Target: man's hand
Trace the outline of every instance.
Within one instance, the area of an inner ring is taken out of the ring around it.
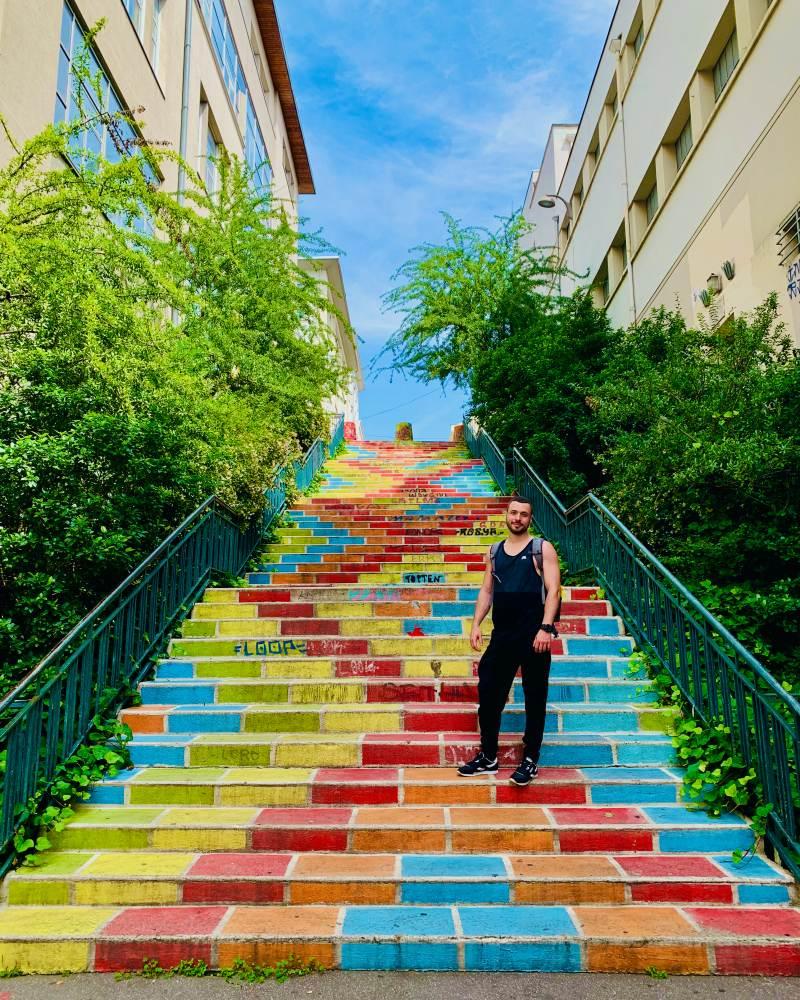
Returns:
[[[545,653],[550,651],[551,644],[553,637],[551,634],[542,630],[539,630],[533,640],[533,648],[536,653]]]
[[[482,633],[480,623],[472,626],[470,637],[470,641],[472,649],[477,652],[480,651],[482,644]]]

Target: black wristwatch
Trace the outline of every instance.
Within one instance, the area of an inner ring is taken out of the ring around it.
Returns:
[[[540,626],[540,630],[545,632],[549,634],[555,638],[558,638],[558,633],[555,625],[542,623]]]

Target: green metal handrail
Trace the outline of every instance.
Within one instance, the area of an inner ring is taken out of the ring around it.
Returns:
[[[335,421],[328,448],[328,457],[333,458],[336,452],[345,440],[345,422],[344,415],[339,415]]]
[[[749,767],[754,767],[767,799],[774,807],[768,821],[768,840],[795,877],[800,878],[800,842],[797,829],[800,810],[800,703],[782,688],[777,680],[592,492],[567,510],[516,448],[513,453],[513,481],[518,492],[532,501],[534,520],[542,534],[557,543],[572,572],[591,571],[637,641],[653,651],[697,716],[707,723],[721,718],[730,729],[733,746]],[[474,456],[498,449],[487,433],[479,428],[465,437]],[[489,438],[492,449],[480,441]]]
[[[473,419],[465,417],[464,422],[465,439],[472,454],[481,459],[502,493],[507,491],[507,461],[491,437],[481,429]]]
[[[209,497],[190,515],[105,598],[74,627],[15,688],[0,700],[0,755],[4,755],[5,767],[0,769],[0,874],[7,869],[12,857],[10,846],[20,809],[35,794],[47,789],[59,764],[73,754],[87,736],[95,714],[112,714],[120,705],[123,694],[142,679],[162,645],[207,586],[213,571],[239,576],[269,526],[287,503],[287,468],[276,471],[273,484],[264,494],[264,510],[243,526],[232,511],[217,497]],[[326,458],[326,443],[318,437],[300,461],[293,463],[298,488],[304,490]],[[342,433],[342,418],[333,429],[332,439]]]

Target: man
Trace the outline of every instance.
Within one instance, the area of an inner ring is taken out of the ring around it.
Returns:
[[[560,572],[556,551],[549,542],[542,540],[542,573],[547,599],[542,598],[542,580],[532,552],[534,540],[529,535],[532,512],[531,501],[516,496],[508,505],[506,519],[509,535],[496,549],[493,567],[491,554],[487,553],[485,574],[477,600],[470,636],[472,648],[479,652],[482,643],[481,624],[491,607],[494,626],[489,645],[480,661],[478,675],[479,720],[482,750],[472,760],[458,768],[458,773],[465,777],[498,771],[498,739],[501,716],[517,671],[521,666],[526,718],[523,758],[509,780],[519,785],[525,785],[538,775],[538,762],[544,729],[552,643],[557,634],[554,624],[560,602]]]

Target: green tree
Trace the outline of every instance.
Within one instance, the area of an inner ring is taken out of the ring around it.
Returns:
[[[563,500],[573,503],[602,480],[595,456],[598,443],[597,424],[587,402],[590,387],[601,373],[605,352],[613,337],[606,315],[595,308],[588,293],[579,291],[570,297],[556,299],[536,293],[520,295],[508,322],[494,335],[492,347],[478,358],[472,376],[472,404],[475,415],[503,450],[509,453],[516,445]]]
[[[534,251],[522,251],[519,241],[529,228],[519,214],[501,221],[495,231],[461,225],[455,218],[443,214],[448,239],[442,244],[425,244],[412,250],[409,259],[398,269],[393,279],[398,285],[384,295],[384,307],[403,316],[399,328],[389,339],[378,360],[389,357],[391,367],[426,382],[450,380],[459,387],[470,387],[475,365],[513,313],[519,293],[545,293],[554,280],[550,261]]]
[[[124,117],[101,116],[47,129],[22,145],[11,142],[15,152],[0,178],[0,690],[15,680],[210,492],[220,493],[243,517],[258,509],[272,470],[327,429],[321,401],[342,382],[321,317],[328,305],[322,288],[299,265],[305,248],[278,205],[254,192],[246,170],[236,161],[220,163],[221,189],[212,196],[187,167],[191,188],[185,205],[151,182],[165,153],[121,141],[111,161],[85,154],[82,139],[87,127],[102,127],[122,136]]]
[[[417,249],[395,275],[400,284],[384,297],[387,307],[402,314],[401,325],[385,347],[394,367],[424,381],[451,381],[470,390],[472,410],[504,451],[519,445],[541,474],[567,499],[575,499],[600,480],[593,452],[597,442],[592,416],[586,402],[589,389],[602,366],[602,355],[612,336],[605,314],[595,309],[588,293],[581,291],[570,297],[553,294],[559,275],[550,256],[537,249],[523,249],[522,241],[529,228],[519,214],[502,221],[494,232],[463,225],[445,215],[448,238],[443,245],[426,245]]]

